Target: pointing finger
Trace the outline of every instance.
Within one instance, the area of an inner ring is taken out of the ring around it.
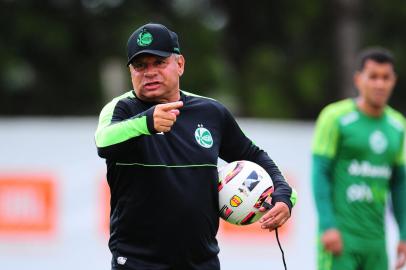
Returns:
[[[158,105],[161,110],[169,112],[169,111],[181,108],[183,106],[183,102],[181,101],[176,101],[178,102],[174,102],[166,103]]]
[[[171,110],[170,113],[175,114],[173,115],[178,116],[180,113],[181,112],[177,109],[173,109],[175,110]]]

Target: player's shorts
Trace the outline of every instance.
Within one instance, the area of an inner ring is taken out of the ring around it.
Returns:
[[[388,269],[388,259],[386,249],[385,241],[366,242],[362,243],[359,238],[355,239],[347,236],[343,236],[343,250],[341,254],[337,256],[332,255],[330,252],[325,251],[321,242],[321,235],[318,236],[318,255],[317,262],[318,270],[383,270]]]
[[[139,260],[135,258],[131,258],[119,257],[113,255],[112,262],[112,270],[220,270],[220,263],[217,255],[209,259],[202,262],[194,263],[190,262],[184,263],[180,260],[179,262],[174,262],[172,266],[165,263],[160,263],[156,261],[152,262],[152,261]]]

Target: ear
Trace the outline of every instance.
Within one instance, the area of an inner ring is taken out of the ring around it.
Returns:
[[[129,64],[128,66],[130,74],[134,71],[134,69],[132,65],[133,64]]]
[[[359,91],[360,80],[362,79],[361,77],[362,75],[360,71],[356,71],[356,72],[353,77],[353,81],[355,86],[358,91]]]
[[[179,55],[178,59],[177,57],[178,72],[179,78],[184,73],[185,61],[185,57],[184,59],[183,55]]]

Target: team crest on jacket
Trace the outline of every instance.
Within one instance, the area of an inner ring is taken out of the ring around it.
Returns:
[[[373,152],[377,154],[381,154],[384,153],[387,148],[388,144],[387,138],[385,136],[383,132],[379,130],[375,130],[370,136],[369,139],[369,143],[371,148]]]
[[[213,139],[211,134],[209,130],[205,128],[204,128],[202,124],[199,124],[197,129],[195,131],[195,138],[198,144],[205,148],[211,148],[213,145]]]

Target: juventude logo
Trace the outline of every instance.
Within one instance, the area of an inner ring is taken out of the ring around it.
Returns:
[[[369,143],[371,148],[374,153],[379,154],[380,154],[384,153],[387,148],[388,142],[385,136],[382,131],[376,130],[370,135],[369,139]]]
[[[151,44],[153,40],[152,34],[150,33],[145,29],[140,33],[139,34],[137,38],[137,43],[138,45],[143,47],[147,46]]]
[[[195,138],[198,144],[205,148],[211,148],[213,145],[213,139],[211,134],[209,130],[205,128],[204,128],[202,124],[199,124],[197,129],[195,131]]]

